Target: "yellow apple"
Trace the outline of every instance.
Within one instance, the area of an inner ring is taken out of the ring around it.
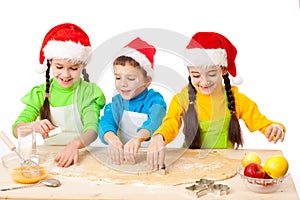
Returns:
[[[255,152],[248,152],[250,153],[245,153],[247,154],[243,157],[242,162],[243,167],[245,167],[249,164],[252,163],[256,163],[261,164],[261,159],[259,155]]]
[[[264,167],[265,172],[272,178],[280,178],[284,176],[287,172],[289,167],[289,164],[287,160],[284,156],[280,155],[273,155],[268,158],[264,164],[263,169]]]

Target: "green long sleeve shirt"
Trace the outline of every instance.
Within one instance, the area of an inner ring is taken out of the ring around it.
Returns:
[[[52,107],[61,107],[71,105],[73,104],[76,87],[78,87],[77,100],[76,98],[78,109],[83,126],[83,133],[87,130],[91,129],[97,132],[98,130],[98,125],[99,121],[100,111],[105,105],[106,101],[105,97],[102,91],[96,84],[87,82],[82,79],[80,79],[69,88],[65,88],[61,87],[57,81],[53,77],[50,81],[51,85],[49,98],[49,102]],[[24,110],[22,111],[12,127],[12,131],[16,125],[21,122],[30,122],[34,121],[39,117],[39,113],[40,109],[44,103],[45,95],[46,84],[42,84],[32,88],[32,90],[24,96],[21,100],[26,106]]]

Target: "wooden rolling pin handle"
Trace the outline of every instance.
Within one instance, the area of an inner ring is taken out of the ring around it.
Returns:
[[[4,132],[0,131],[0,138],[4,141],[11,151],[14,151],[16,148],[16,146],[12,143]]]

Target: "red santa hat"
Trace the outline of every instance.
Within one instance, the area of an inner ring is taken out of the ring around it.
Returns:
[[[39,61],[41,65],[35,70],[39,73],[42,73],[46,71],[47,67],[47,59],[66,59],[71,60],[75,62],[80,62],[84,64],[87,64],[90,58],[92,50],[88,35],[79,27],[77,25],[69,23],[65,23],[56,26],[51,29],[46,35],[43,42],[40,50],[40,54]]]
[[[156,52],[156,51],[155,47],[138,37],[137,37],[128,44],[120,51],[118,53],[116,57],[122,56],[126,56],[131,58],[138,62],[143,69],[147,72],[147,76],[153,77],[154,63],[154,56]]]
[[[237,51],[235,47],[227,38],[222,35],[218,33],[212,32],[197,32],[192,38],[190,42],[186,47],[186,49],[184,53],[185,61],[186,66],[203,66],[201,67],[214,66],[218,65],[221,66],[226,67],[231,76],[233,76],[232,80],[234,84],[241,84],[243,79],[239,76],[237,76],[236,69],[235,60],[237,53]]]

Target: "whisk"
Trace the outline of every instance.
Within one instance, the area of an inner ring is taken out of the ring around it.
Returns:
[[[27,178],[33,178],[41,176],[40,166],[35,162],[30,159],[24,159],[19,153],[16,149],[16,146],[12,143],[4,132],[0,131],[0,136],[1,138],[11,151],[13,151],[16,153],[20,160],[21,170],[22,175]]]

